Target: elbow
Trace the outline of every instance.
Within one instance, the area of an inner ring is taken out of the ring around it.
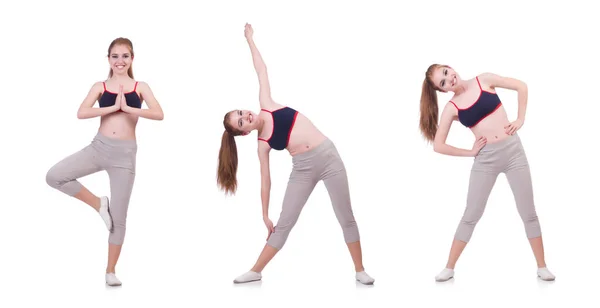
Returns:
[[[78,110],[77,114],[77,118],[79,119],[83,119],[87,118],[85,113],[84,111],[80,109],[81,110]]]
[[[164,113],[162,111],[162,109],[159,113],[158,111],[154,117],[155,120],[160,121],[164,120]]]
[[[528,91],[528,86],[525,82],[521,82],[518,92],[525,93],[529,92]]]
[[[441,154],[443,154],[443,144],[438,143],[434,143],[433,146],[434,153],[435,152]]]

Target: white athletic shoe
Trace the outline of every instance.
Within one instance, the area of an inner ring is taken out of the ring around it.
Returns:
[[[537,273],[538,277],[545,281],[553,281],[555,280],[555,276],[545,267],[543,268],[538,268]]]
[[[438,282],[444,282],[450,280],[454,275],[454,271],[453,269],[445,268],[435,277],[435,280]]]
[[[109,210],[109,201],[108,197],[104,196],[103,195],[100,199],[100,205],[99,214],[103,220],[109,232],[112,231],[112,219]]]
[[[262,277],[261,273],[253,272],[254,271],[249,271],[241,275],[234,279],[234,283],[244,283],[261,280],[263,278]]]
[[[362,272],[356,272],[356,280],[363,284],[367,285],[371,285],[373,284],[375,280],[371,277],[364,271],[360,271]]]
[[[106,283],[107,285],[112,286],[121,286],[122,284],[120,280],[116,277],[115,273],[106,273],[105,277]]]

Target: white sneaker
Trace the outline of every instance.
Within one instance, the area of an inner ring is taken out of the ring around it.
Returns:
[[[435,277],[435,280],[438,282],[444,282],[450,280],[454,275],[454,271],[453,269],[445,268]]]
[[[101,217],[103,220],[109,232],[112,231],[112,219],[109,210],[109,201],[108,197],[104,196],[103,195],[100,199],[100,208],[98,212]]]
[[[112,286],[121,286],[122,284],[120,280],[116,277],[115,273],[106,273],[105,277],[106,283],[107,285]]]
[[[356,280],[363,284],[367,285],[371,285],[373,284],[375,280],[371,277],[364,271],[360,271],[362,272],[356,272]]]
[[[254,271],[249,271],[241,275],[234,279],[234,283],[244,283],[261,280],[263,278],[262,277],[261,273],[253,272]]]
[[[555,280],[555,276],[545,267],[543,268],[538,268],[537,273],[538,277],[545,281],[553,281]]]

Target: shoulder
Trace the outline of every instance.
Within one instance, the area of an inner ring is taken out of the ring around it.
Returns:
[[[103,92],[104,92],[105,88],[105,82],[103,81],[96,81],[90,88],[90,92],[98,93],[99,94]]]
[[[503,77],[497,74],[489,72],[483,72],[476,76],[476,80],[477,79],[479,83],[484,83],[486,84],[493,83],[498,80],[501,80]]]
[[[447,102],[442,110],[442,113],[440,117],[441,119],[439,120],[443,121],[447,119],[450,120],[456,120],[458,116],[458,112],[459,110],[457,105],[451,100]]]
[[[148,83],[144,81],[136,81],[137,85],[137,88],[140,89],[150,89],[150,87]]]
[[[263,158],[268,158],[271,148],[268,143],[262,140],[258,139],[257,140],[257,152],[262,161]]]
[[[94,83],[91,88],[94,89],[100,89],[104,90],[105,85],[105,81],[98,81]]]

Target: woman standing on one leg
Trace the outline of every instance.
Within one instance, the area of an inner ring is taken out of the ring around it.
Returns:
[[[434,151],[445,155],[475,157],[471,172],[466,209],[457,229],[446,268],[436,276],[436,281],[446,281],[453,277],[455,264],[470,238],[478,221],[482,216],[490,193],[500,172],[505,173],[512,191],[538,266],[537,275],[544,280],[555,280],[554,276],[546,267],[541,230],[534,204],[529,164],[521,141],[516,132],[524,123],[527,100],[527,85],[521,81],[488,73],[482,74],[470,80],[463,80],[450,66],[434,64],[427,69],[422,91],[420,128],[423,134],[434,146]],[[471,129],[476,138],[472,150],[460,149],[446,144],[447,135],[454,120]],[[495,88],[511,89],[518,92],[518,116],[516,121],[510,123]],[[443,109],[438,127],[438,105],[436,91],[455,93],[452,99]]]
[[[237,170],[237,150],[234,137],[247,135],[254,130],[258,130],[258,153],[261,169],[261,195],[263,219],[268,231],[267,243],[253,268],[248,272],[236,278],[234,282],[241,283],[260,280],[262,270],[283,246],[298,218],[302,209],[317,183],[322,180],[329,193],[336,217],[342,228],[344,237],[355,265],[356,279],[363,284],[371,284],[375,281],[364,270],[358,228],[353,215],[345,167],[332,141],[325,136],[302,114],[291,108],[280,105],[272,100],[266,66],[252,39],[253,30],[247,23],[245,33],[250,49],[260,85],[259,98],[261,111],[258,115],[246,110],[236,110],[226,113],[223,124],[225,128],[222,138],[222,143],[219,155],[218,180],[219,186],[228,193],[235,193],[237,186],[236,174]],[[270,179],[269,154],[272,148],[276,150],[287,150],[293,158],[293,168],[283,202],[282,210],[276,227],[268,217],[268,209],[271,184]]]
[[[134,80],[131,64],[134,58],[132,42],[125,38],[117,38],[108,47],[108,60],[110,67],[109,78],[104,82],[95,83],[80,106],[77,115],[79,119],[102,117],[98,132],[91,143],[78,152],[67,157],[52,167],[47,173],[46,180],[48,185],[88,204],[99,213],[109,231],[109,249],[105,280],[108,285],[117,286],[122,284],[115,274],[115,269],[121,250],[125,235],[127,211],[135,177],[137,147],[135,130],[139,117],[157,120],[163,120],[163,112],[148,84]],[[97,197],[81,184],[78,179],[102,170],[107,171],[110,181],[111,199],[105,196]],[[143,101],[147,103],[148,109],[141,109]],[[92,108],[97,100],[100,108]]]

